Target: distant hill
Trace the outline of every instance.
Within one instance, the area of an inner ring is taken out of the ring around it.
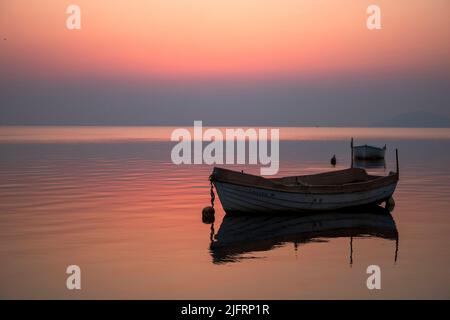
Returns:
[[[442,115],[437,114],[424,111],[417,111],[415,112],[410,112],[397,115],[389,119],[384,120],[373,124],[374,126],[385,127],[450,127],[450,118]]]

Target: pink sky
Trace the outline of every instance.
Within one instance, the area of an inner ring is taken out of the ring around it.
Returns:
[[[270,74],[302,74],[311,75],[325,73],[394,71],[398,70],[431,71],[449,67],[450,41],[450,22],[448,15],[450,4],[447,0],[414,0],[388,1],[323,0],[305,1],[279,0],[216,0],[169,0],[116,1],[98,0],[54,1],[4,0],[0,6],[0,26],[1,38],[8,38],[0,42],[0,68],[14,76],[39,76],[56,77],[74,75],[164,76],[175,77]],[[370,32],[366,27],[366,6],[377,3],[381,8],[383,30]],[[82,14],[82,30],[70,31],[65,28],[67,6],[72,3],[80,6]]]

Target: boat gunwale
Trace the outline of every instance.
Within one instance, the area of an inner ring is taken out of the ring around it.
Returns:
[[[359,145],[357,146],[353,146],[353,149],[366,148],[374,149],[378,151],[385,151],[386,149],[386,147],[380,147],[368,145]]]
[[[214,167],[213,173],[211,177],[212,182],[226,183],[246,187],[263,190],[292,193],[315,194],[348,194],[364,192],[392,185],[398,183],[399,178],[397,173],[391,173],[387,176],[380,176],[366,175],[375,178],[368,180],[341,184],[329,185],[287,185],[274,182],[272,179],[222,168]],[[231,179],[228,177],[220,176],[220,171],[231,173],[235,175],[243,175],[247,178],[255,179],[262,183],[252,183],[243,179]],[[357,168],[351,168],[349,169],[339,170],[343,172],[349,170],[361,170],[367,172],[363,169]],[[310,175],[303,175],[308,177],[329,174],[328,173],[322,173]],[[288,178],[290,177],[285,177],[281,178],[272,178],[275,179],[279,179]],[[329,173],[335,173],[338,171],[332,171]],[[294,177],[303,177],[301,176],[291,176]]]

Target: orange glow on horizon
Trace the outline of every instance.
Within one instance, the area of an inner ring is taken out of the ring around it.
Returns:
[[[390,70],[437,70],[449,67],[450,43],[450,23],[446,14],[450,8],[448,1],[377,1],[382,11],[382,31],[369,31],[366,27],[366,9],[370,1],[334,0],[299,1],[277,0],[213,1],[197,0],[183,1],[179,0],[123,1],[98,1],[78,0],[77,5],[81,6],[81,31],[68,31],[65,26],[67,1],[35,1],[16,0],[3,3],[0,15],[0,29],[7,40],[0,43],[0,67],[12,74],[67,75],[96,74],[189,76],[298,73],[304,74]]]
[[[87,143],[137,141],[170,142],[172,132],[179,127],[159,126],[144,127],[104,126],[66,126],[62,127],[56,126],[2,126],[0,130],[0,143]],[[412,139],[419,140],[423,139],[446,140],[450,139],[450,128],[386,128],[334,127],[262,127],[261,128],[280,129],[280,141],[316,141],[345,140],[353,136],[363,139]],[[222,138],[225,142],[226,130],[241,128],[239,127],[214,127],[222,132]],[[190,132],[192,140],[196,139],[193,127],[183,127]],[[211,127],[203,127],[203,133]],[[248,126],[242,129],[247,130]]]

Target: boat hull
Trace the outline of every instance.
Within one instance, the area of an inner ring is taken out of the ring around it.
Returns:
[[[391,197],[395,190],[397,182],[368,190],[359,191],[348,193],[335,193],[331,194],[317,193],[300,193],[271,190],[255,187],[238,185],[230,183],[216,181],[215,186],[222,206],[227,213],[250,213],[257,212],[262,213],[285,212],[295,212],[328,211],[374,204],[379,204],[385,201]]]

